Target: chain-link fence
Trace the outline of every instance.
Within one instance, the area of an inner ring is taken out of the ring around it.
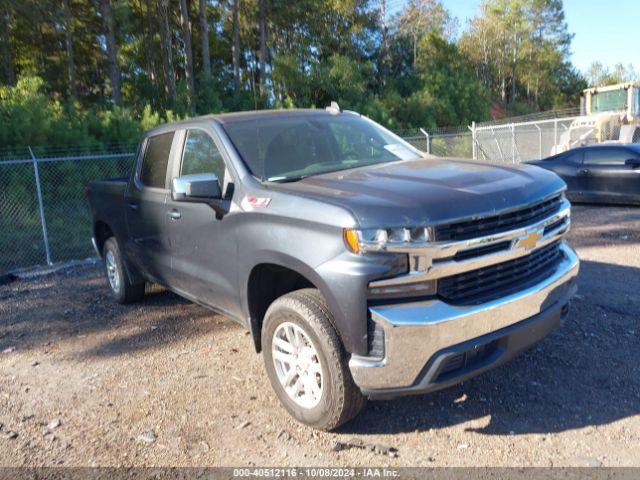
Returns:
[[[85,186],[93,179],[129,175],[133,156],[132,152],[96,153],[88,155],[39,157],[29,149],[30,158],[16,158],[0,161],[0,183],[2,190],[2,197],[0,201],[0,273],[33,266],[86,258],[92,255],[90,213],[84,193]]]
[[[455,128],[446,128],[427,131],[423,129],[416,131],[402,131],[400,136],[420,150],[437,156],[453,158],[463,158],[468,159],[472,158],[472,137],[467,127],[457,127]]]
[[[510,122],[500,121],[455,128],[440,129],[430,132],[422,131],[405,136],[405,139],[423,151],[442,157],[470,159],[489,162],[501,162],[516,163],[545,158],[580,145],[617,140],[620,130],[606,124],[596,126],[580,117],[573,116],[569,117],[545,118],[537,120]]]
[[[543,158],[576,146],[598,140],[593,127],[589,129],[581,128],[576,116],[550,118],[540,115],[533,120],[510,122],[504,120],[454,128],[444,128],[427,132],[423,130],[403,137],[423,151],[442,157],[470,159],[483,161],[516,163]],[[601,134],[605,140],[609,139],[604,130]]]
[[[580,142],[570,140],[571,134],[576,130],[571,127],[576,117],[565,117],[525,122],[498,124],[486,124],[479,126],[473,125],[469,128],[473,146],[471,158],[479,160],[510,162],[514,163],[544,158],[569,148]]]

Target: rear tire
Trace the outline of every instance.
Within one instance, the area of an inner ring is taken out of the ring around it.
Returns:
[[[108,285],[113,297],[118,303],[125,304],[138,301],[143,298],[145,291],[145,283],[131,283],[128,278],[124,265],[124,260],[121,254],[119,246],[115,237],[111,237],[105,241],[103,249],[103,261]]]
[[[321,430],[332,430],[352,419],[365,407],[366,399],[352,379],[345,350],[332,324],[333,317],[322,295],[315,289],[302,289],[285,295],[274,301],[266,312],[261,335],[264,361],[269,380],[283,406],[299,422]]]

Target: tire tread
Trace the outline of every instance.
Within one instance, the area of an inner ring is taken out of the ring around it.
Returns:
[[[114,297],[118,303],[125,304],[133,303],[139,301],[144,297],[146,284],[145,282],[141,283],[131,283],[128,277],[118,242],[116,238],[112,236],[105,241],[103,251],[109,249],[112,251],[122,273],[121,285],[120,292],[115,292],[109,287]]]
[[[275,300],[266,312],[265,319],[269,318],[276,310],[283,308],[293,310],[303,316],[317,334],[325,339],[331,348],[322,350],[328,361],[337,367],[337,377],[334,383],[335,397],[331,405],[325,422],[312,426],[324,430],[334,430],[356,416],[365,405],[367,400],[353,381],[348,366],[348,358],[341,341],[333,325],[333,316],[322,294],[317,289],[307,288],[288,293]]]

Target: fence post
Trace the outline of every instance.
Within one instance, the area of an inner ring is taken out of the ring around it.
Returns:
[[[542,131],[541,127],[537,124],[535,124],[539,134],[539,159],[542,160],[543,156],[542,150],[543,152],[542,143],[543,142],[542,135]]]
[[[554,154],[557,153],[558,137],[557,126],[558,128],[558,119],[556,118],[554,118],[554,143],[553,150]]]
[[[471,132],[472,130],[472,158],[473,160],[477,160],[477,137],[476,122],[472,120]]]
[[[515,139],[515,125],[513,122],[511,125],[512,149],[511,147],[512,160],[512,163],[516,163],[516,158],[515,154],[516,150]]]
[[[431,150],[430,141],[430,136],[428,132],[422,128],[420,128],[421,133],[426,136],[426,153],[428,154],[432,153],[429,151]]]
[[[46,260],[48,265],[52,265],[48,235],[44,211],[39,173],[38,162],[31,147],[29,145],[28,149],[30,153],[33,163],[36,188],[42,230],[45,249]]]

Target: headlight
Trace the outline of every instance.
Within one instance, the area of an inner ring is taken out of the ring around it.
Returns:
[[[364,229],[360,230],[354,229],[344,229],[343,235],[347,248],[354,253],[362,253],[368,251],[384,251],[392,247],[396,248],[406,246],[413,246],[429,242],[433,237],[429,227],[395,227],[393,228],[386,228]]]

